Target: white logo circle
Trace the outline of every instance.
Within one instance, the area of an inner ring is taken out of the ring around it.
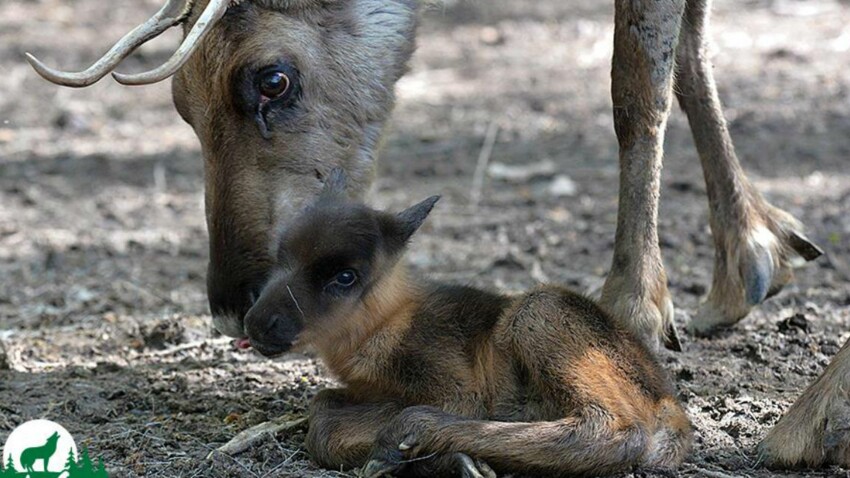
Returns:
[[[13,430],[7,439],[3,448],[2,461],[3,467],[7,467],[10,461],[18,472],[62,472],[69,459],[78,460],[77,448],[71,435],[65,428],[58,424],[48,420],[33,420],[23,424]]]

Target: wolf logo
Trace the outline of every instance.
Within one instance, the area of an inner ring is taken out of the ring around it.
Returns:
[[[58,432],[54,432],[47,440],[43,446],[27,448],[21,453],[20,458],[21,465],[25,468],[27,472],[34,473],[34,465],[37,460],[42,460],[43,464],[43,471],[48,472],[47,467],[51,458],[56,451],[59,436]]]

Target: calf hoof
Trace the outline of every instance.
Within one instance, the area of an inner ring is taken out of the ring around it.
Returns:
[[[771,207],[769,226],[757,226],[744,233],[727,233],[725,238],[715,241],[718,246],[716,253],[714,277],[711,291],[688,326],[689,331],[697,335],[707,334],[716,328],[735,324],[747,315],[753,307],[779,292],[782,288],[793,280],[793,268],[819,257],[823,252],[800,232],[802,228],[799,222],[783,211]]]
[[[487,463],[481,460],[474,459],[463,453],[455,453],[454,458],[457,462],[460,469],[460,474],[462,478],[497,478],[497,474],[491,469]]]

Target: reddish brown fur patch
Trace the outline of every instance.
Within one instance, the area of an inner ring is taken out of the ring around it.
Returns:
[[[654,420],[653,416],[657,405],[639,389],[633,381],[628,380],[624,377],[623,372],[606,354],[596,348],[589,348],[576,362],[573,368],[566,370],[567,380],[572,382],[577,390],[582,394],[582,401],[599,404],[609,413],[613,415],[615,429],[622,429],[637,424],[649,429]]]

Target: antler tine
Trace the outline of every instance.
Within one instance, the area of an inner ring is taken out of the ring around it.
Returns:
[[[120,83],[127,85],[142,85],[155,83],[163,80],[173,75],[182,67],[204,38],[224,15],[232,0],[211,0],[204,11],[178,49],[166,63],[153,70],[137,74],[122,74],[113,72],[113,77]]]
[[[183,21],[191,10],[193,0],[168,0],[166,4],[153,16],[144,23],[135,28],[120,40],[103,56],[95,63],[87,69],[81,72],[65,72],[49,67],[29,53],[26,53],[26,59],[39,75],[51,82],[60,85],[72,87],[86,87],[98,81],[111,71],[125,58],[141,45]]]

